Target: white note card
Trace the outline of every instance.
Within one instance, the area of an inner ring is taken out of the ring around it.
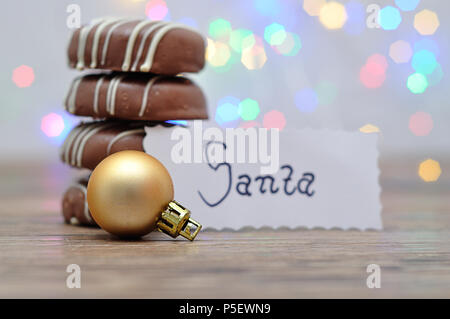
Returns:
[[[175,191],[175,199],[191,210],[193,218],[207,228],[221,229],[226,228],[238,229],[249,226],[257,228],[268,226],[273,228],[288,227],[359,229],[382,230],[377,141],[377,134],[329,130],[299,129],[286,129],[282,131],[269,131],[252,128],[252,133],[242,130],[246,138],[240,140],[229,138],[225,129],[214,128],[208,132],[208,123],[197,121],[188,127],[147,127],[144,148],[146,152],[160,160],[172,175]]]

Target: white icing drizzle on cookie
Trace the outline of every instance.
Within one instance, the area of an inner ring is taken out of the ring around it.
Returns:
[[[107,114],[111,115],[115,115],[115,104],[117,92],[119,88],[120,83],[126,75],[122,75],[114,76],[109,81],[107,90],[106,99],[106,110]],[[163,76],[153,76],[147,83],[144,90],[142,97],[141,104],[138,114],[139,117],[143,117],[147,105],[150,92],[152,87],[156,81]],[[99,114],[100,93],[101,87],[104,81],[108,77],[105,75],[101,75],[97,80],[94,93],[93,106],[93,111],[95,114]]]
[[[73,166],[81,167],[81,163],[82,155],[84,151],[84,146],[88,139],[92,136],[91,131],[99,132],[97,129],[105,129],[119,124],[115,122],[92,122],[90,123],[81,123],[70,132],[63,145],[61,149],[62,156],[62,160],[67,163],[71,164]]]
[[[97,65],[97,59],[99,42],[102,31],[109,25],[118,21],[120,21],[124,19],[112,18],[108,18],[98,26],[96,30],[94,35],[91,53],[91,61],[90,68],[95,68]]]
[[[152,38],[151,42],[148,49],[146,57],[143,64],[140,67],[140,71],[143,72],[148,72],[152,69],[153,62],[157,47],[158,47],[159,43],[166,34],[169,31],[173,29],[178,28],[189,29],[185,26],[180,24],[168,24],[159,29]]]
[[[154,23],[153,21],[141,21],[135,26],[130,35],[128,38],[126,49],[122,66],[122,71],[129,71],[130,66],[131,62],[132,54],[135,42],[137,37],[143,28],[144,28],[148,25]]]
[[[100,131],[106,129],[113,127],[117,125],[117,123],[112,123],[108,122],[106,123],[102,123],[102,125],[96,127],[88,132],[81,140],[76,156],[76,166],[81,168],[82,166],[82,159],[84,151],[85,146],[89,139],[94,135]]]
[[[110,128],[119,124],[114,122],[113,123],[109,122],[94,122],[92,125],[86,126],[82,128],[80,133],[77,137],[73,142],[72,150],[70,158],[70,165],[82,168],[82,160],[85,146],[89,139],[95,134],[102,130]]]
[[[132,21],[134,21],[131,19],[127,19],[122,21],[117,22],[108,30],[103,47],[102,54],[101,65],[104,65],[106,61],[106,58],[109,45],[110,39],[114,30],[123,25]]]
[[[81,82],[83,78],[84,77],[78,77],[74,82],[71,89],[69,97],[67,101],[68,106],[67,110],[68,112],[73,114],[75,111],[76,99],[79,85]]]
[[[112,87],[115,81],[115,77],[113,77],[109,80],[108,89],[107,87],[106,104],[106,110],[107,114],[109,110],[109,106],[111,97],[111,93]]]
[[[119,89],[124,87],[121,84],[128,74],[121,73],[117,74],[108,74],[98,75],[94,78],[95,88],[91,99],[93,105],[83,105],[92,107],[92,115],[100,115],[100,109],[102,105],[105,105],[106,114],[113,116],[115,116],[116,106],[116,102],[118,98]],[[155,84],[155,83],[165,76],[155,75],[149,79],[142,90],[141,103],[136,115],[140,118],[144,117],[146,111],[148,107],[149,101],[151,107],[151,100],[150,95]],[[87,76],[83,76],[74,80],[71,89],[69,90],[66,105],[66,110],[74,115],[76,112],[76,103],[80,84],[82,83]],[[66,141],[72,138],[73,130],[67,137]],[[136,105],[133,104],[130,110],[135,109]],[[102,94],[106,89],[106,97]],[[139,84],[138,87],[142,88],[143,84]],[[65,142],[62,147],[64,148]]]
[[[115,103],[118,86],[120,82],[125,76],[126,75],[119,75],[121,76],[116,76],[112,78],[109,84],[107,93],[106,110],[108,114],[113,115],[114,115],[115,111]]]
[[[121,76],[119,77],[118,77],[115,83],[111,92],[112,96],[111,97],[111,102],[109,110],[109,114],[112,115],[116,114],[115,113],[115,104],[118,87],[120,82],[123,78],[125,76]]]
[[[75,80],[73,80],[70,85],[68,90],[67,91],[64,99],[65,103],[65,109],[68,111],[69,100],[71,96],[73,89],[73,87]]]
[[[109,83],[107,84],[106,103],[106,113],[113,116],[115,115],[116,100],[118,91],[121,81],[125,78],[126,74],[120,74],[111,77],[110,75],[100,75],[96,80],[92,105],[92,110],[94,114],[99,115],[99,107],[101,103],[100,98],[100,93],[102,90],[102,86],[106,79],[110,76]],[[140,108],[138,112],[138,117],[143,117],[146,110],[151,90],[154,84],[164,76],[153,76],[147,83],[143,91]],[[84,79],[86,77],[81,77],[75,80],[69,93],[67,100],[67,111],[73,114],[76,110],[76,100],[78,88],[80,84]],[[68,137],[69,139],[72,133],[72,131]]]
[[[84,215],[89,224],[95,224],[95,223],[90,214],[89,211],[87,200],[87,189],[85,185],[81,184],[73,184],[72,187],[79,189],[84,195]]]
[[[165,25],[167,23],[160,21],[156,22],[152,25],[152,26],[147,29],[142,38],[136,55],[135,61],[132,66],[131,71],[135,71],[137,70],[137,66],[141,58],[144,48],[146,42],[148,38],[152,33],[154,30],[161,26]]]
[[[119,140],[124,137],[131,135],[139,134],[141,133],[145,133],[145,129],[143,128],[139,128],[141,129],[134,129],[126,131],[121,132],[110,141],[107,147],[107,156],[109,156],[110,155],[112,146]]]
[[[91,124],[81,128],[77,135],[72,142],[70,155],[68,158],[69,163],[74,166],[77,166],[76,161],[77,156],[79,147],[81,141],[84,137],[86,135],[92,130],[97,127],[101,125],[101,123],[95,122]]]
[[[116,80],[117,80],[117,76],[115,76],[111,78],[108,85],[106,100],[106,111],[109,115],[109,110],[111,102],[112,95],[111,93],[115,84]]]
[[[95,121],[97,122],[82,123],[73,129],[68,136],[62,147],[62,153],[65,153],[62,157],[63,161],[73,166],[83,168],[82,163],[85,147],[89,140],[96,134],[103,130],[110,129],[114,130],[105,136],[105,139],[109,141],[106,147],[106,153],[105,157],[110,155],[113,146],[121,139],[127,136],[142,134],[145,134],[145,126],[155,127],[157,123],[142,124],[142,122],[129,122],[125,125],[124,122]]]
[[[99,96],[100,88],[104,80],[105,76],[101,76],[98,80],[96,84],[94,98],[93,106],[93,110],[95,114],[98,114],[98,108]]]
[[[161,77],[159,76],[155,76],[148,82],[144,90],[141,107],[139,112],[138,116],[141,117],[143,116],[147,105],[148,97],[150,91],[155,82]]]
[[[71,131],[65,140],[61,149],[61,154],[60,152],[61,157],[64,162],[68,162],[69,151],[73,141],[81,130],[81,126],[78,126],[71,130]]]
[[[66,145],[66,141],[64,144],[63,151],[63,160],[68,163],[70,163],[70,153],[73,143],[82,131],[83,129],[83,125],[87,125],[86,126],[89,124],[83,124],[82,122],[82,124],[76,127],[71,131],[71,135],[66,139],[67,143]]]
[[[84,57],[86,46],[87,39],[90,32],[94,27],[98,25],[98,21],[97,23],[93,23],[87,26],[85,26],[80,29],[78,46],[77,55],[77,63],[76,68],[80,70],[84,69],[85,65]]]
[[[139,68],[140,72],[150,72],[153,64],[155,55],[160,42],[163,38],[170,30],[180,28],[190,30],[197,32],[189,27],[181,24],[172,23],[168,23],[161,21],[141,21],[133,19],[108,18],[104,18],[80,29],[77,53],[77,62],[76,67],[82,70],[85,66],[84,57],[88,35],[93,28],[97,26],[93,39],[91,53],[91,62],[90,67],[94,68],[98,67],[97,60],[100,39],[105,29],[111,26],[106,33],[101,55],[100,66],[105,66],[111,38],[115,30],[127,23],[133,22],[137,23],[129,35],[125,49],[123,62],[121,68],[122,71],[138,71],[138,66],[140,60],[144,52],[144,47],[149,37],[153,34],[150,41],[144,61]],[[141,32],[147,25],[151,25],[145,31],[141,38],[136,56],[132,64],[132,55],[136,40]]]

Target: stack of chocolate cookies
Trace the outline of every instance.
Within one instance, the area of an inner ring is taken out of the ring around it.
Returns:
[[[65,105],[68,112],[78,116],[87,116],[93,119],[88,122],[82,122],[69,133],[61,149],[61,160],[74,167],[92,170],[108,155],[123,150],[132,150],[143,151],[144,128],[159,125],[170,126],[166,121],[181,120],[208,119],[206,101],[201,89],[195,83],[179,74],[186,72],[198,72],[204,67],[205,45],[203,37],[198,33],[183,25],[157,21],[111,18],[103,18],[95,21],[74,31],[68,49],[69,66],[80,70],[87,69],[100,69],[105,71],[101,73],[85,74],[74,80],[67,94]],[[88,177],[73,184],[63,195],[62,208],[65,222],[73,224],[95,225],[88,208],[86,198],[86,189]]]

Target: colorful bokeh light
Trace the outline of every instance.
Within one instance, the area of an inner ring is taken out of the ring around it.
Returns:
[[[164,121],[167,123],[176,125],[187,126],[188,124],[189,123],[185,120],[166,120],[168,121]]]
[[[428,182],[434,182],[438,180],[442,172],[439,162],[432,159],[428,159],[420,163],[418,171],[418,174],[423,181]]]
[[[240,53],[245,49],[251,48],[255,43],[255,37],[252,31],[244,29],[236,29],[231,32],[229,42],[230,47],[235,51],[235,52]]]
[[[41,129],[44,134],[49,137],[58,137],[64,130],[65,126],[64,121],[61,115],[54,113],[50,113],[46,115],[41,119]]]
[[[440,24],[438,17],[436,13],[430,10],[425,9],[416,14],[414,18],[414,28],[422,35],[431,35],[435,33]]]
[[[145,13],[146,11],[146,16],[151,20],[164,20],[168,15],[169,11],[166,2],[163,0],[151,0],[146,4]]]
[[[417,52],[423,50],[427,50],[431,52],[435,55],[436,59],[439,56],[440,52],[439,48],[436,42],[433,40],[429,38],[422,38],[414,43],[414,51]]]
[[[275,128],[281,130],[283,130],[286,124],[286,119],[283,113],[277,110],[273,110],[269,112],[268,112],[264,115],[263,122],[263,126],[268,129]]]
[[[380,132],[380,129],[375,125],[369,123],[359,128],[359,130],[360,132],[368,134],[372,133],[376,133]]]
[[[265,28],[264,33],[264,37],[265,41],[271,45],[279,45],[283,43],[286,38],[287,34],[286,33],[285,27],[280,24],[276,23],[271,24]]]
[[[319,16],[321,8],[326,2],[326,0],[304,0],[303,3],[303,8],[308,15],[313,16]]]
[[[384,82],[386,78],[386,71],[388,66],[386,58],[380,54],[372,54],[367,60],[366,64],[361,68],[360,73],[360,80],[365,87],[373,89],[381,86]]]
[[[302,47],[302,44],[300,38],[297,34],[289,32],[288,31],[285,40],[279,45],[272,46],[275,51],[276,52],[282,55],[287,56],[293,56],[297,55]]]
[[[378,20],[378,22],[383,30],[393,30],[397,29],[400,24],[402,20],[402,18],[400,12],[397,8],[390,6],[386,6],[379,11]]]
[[[311,88],[304,88],[296,93],[295,96],[295,104],[296,106],[301,112],[308,113],[314,112],[318,104],[318,97],[316,92]]]
[[[347,16],[347,19],[344,26],[345,31],[349,34],[354,35],[359,35],[365,30],[366,26],[366,10],[364,6],[360,3],[356,1],[350,1],[345,4],[345,8]]]
[[[427,89],[428,85],[428,81],[424,74],[419,73],[415,73],[411,75],[410,75],[407,80],[407,86],[410,91],[415,94],[420,94],[424,92]]]
[[[409,128],[412,133],[417,136],[425,136],[429,135],[429,134],[433,128],[433,121],[432,117],[429,113],[423,112],[417,112],[410,116],[409,123]]]
[[[206,59],[209,63],[211,65],[214,67],[220,67],[224,66],[229,62],[231,55],[230,49],[228,45],[224,43],[220,42],[215,42],[215,41],[208,38],[207,41],[206,55]]]
[[[376,53],[368,57],[366,64],[367,65],[375,67],[381,71],[381,69],[384,73],[387,70],[388,66],[387,60],[385,56],[384,56],[380,54]]]
[[[347,15],[345,7],[340,3],[334,1],[330,1],[323,5],[320,10],[319,17],[320,22],[328,29],[339,29],[343,27],[347,19]]]
[[[401,40],[399,40],[391,44],[389,51],[389,55],[395,63],[405,63],[409,62],[412,56],[413,52],[412,48],[408,42]]]
[[[427,78],[429,86],[434,86],[440,83],[444,75],[441,65],[438,63],[436,67],[432,73],[428,75],[427,74]]]
[[[215,20],[210,23],[209,28],[209,35],[215,40],[217,40],[228,41],[231,33],[232,31],[231,23],[228,21],[224,19],[220,18]]]
[[[250,98],[247,98],[240,102],[238,106],[238,112],[241,118],[246,121],[252,121],[256,119],[260,112],[260,110],[259,105],[257,101]]]
[[[381,72],[381,69],[384,73],[387,69],[388,65],[386,57],[384,55],[377,53],[375,53],[368,57],[367,60],[366,65],[373,66],[380,70]]]
[[[414,70],[419,73],[426,74],[431,74],[437,66],[437,62],[435,57],[433,53],[427,50],[422,50],[417,52],[416,52],[413,57],[411,63]]]
[[[403,11],[411,11],[415,10],[418,5],[420,1],[421,0],[395,0],[395,2],[396,6],[400,8]]]
[[[15,84],[17,87],[22,88],[29,87],[34,81],[35,77],[34,72],[32,67],[25,65],[21,65],[13,70],[12,79],[12,80]]]
[[[232,96],[227,96],[218,101],[218,105],[216,110],[215,119],[218,124],[223,127],[236,127],[236,122],[240,119],[239,110],[239,106],[240,100]]]
[[[258,10],[261,15],[266,16],[273,16],[279,13],[280,11],[280,5],[278,1],[276,0],[253,0],[253,3],[256,9],[257,10]]]
[[[361,68],[360,73],[360,80],[365,87],[373,89],[381,87],[384,82],[386,78],[386,74],[383,72],[373,71],[374,69],[369,67],[366,65]]]
[[[249,70],[257,70],[262,68],[265,64],[267,60],[267,56],[261,38],[255,36],[255,43],[252,47],[244,49],[242,52],[241,59],[242,64]]]

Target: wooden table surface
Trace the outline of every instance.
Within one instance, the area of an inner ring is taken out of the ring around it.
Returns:
[[[117,298],[249,298],[360,297],[364,298],[401,297],[450,297],[450,178],[445,173],[450,171],[450,161],[441,164],[444,173],[438,182],[429,184],[420,181],[416,173],[417,161],[382,161],[381,174],[384,231],[298,230],[260,230],[232,232],[203,231],[196,241],[174,240],[156,232],[139,241],[118,241],[99,229],[64,225],[60,213],[60,196],[76,172],[58,164],[5,164],[1,166],[0,197],[0,298],[24,297],[87,298],[111,297]],[[366,266],[373,263],[381,266],[381,289],[369,289],[366,285]],[[81,289],[66,288],[66,266],[77,263],[81,268]]]

